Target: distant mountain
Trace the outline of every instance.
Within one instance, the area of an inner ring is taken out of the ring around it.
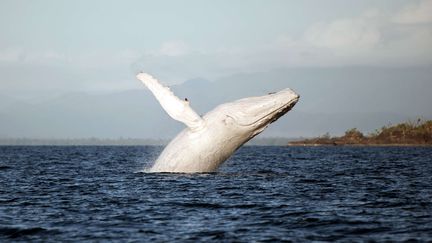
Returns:
[[[397,123],[421,116],[426,119],[432,118],[430,107],[432,100],[430,93],[432,89],[432,68],[357,68],[308,68],[282,69],[269,72],[237,74],[211,82],[204,79],[189,80],[182,84],[171,86],[172,90],[181,98],[189,98],[192,107],[199,113],[203,114],[222,103],[249,96],[262,95],[288,87],[292,88],[301,95],[300,101],[293,110],[269,127],[260,137],[310,137],[320,135],[327,132],[337,135],[354,126],[363,131],[370,131],[389,123]],[[40,138],[119,138],[117,137],[170,139],[185,126],[168,117],[148,90],[143,87],[139,90],[132,90],[98,95],[76,92],[53,98],[47,98],[38,102],[25,102],[12,97],[0,96],[0,136]]]
[[[124,92],[106,95],[91,95],[83,93],[79,93],[69,94],[40,104],[23,106],[19,109],[15,109],[10,108],[0,116],[0,133],[10,137],[53,138],[82,138],[91,137],[106,138],[129,137],[136,138],[149,137],[162,138],[171,137],[181,126],[167,116],[160,108],[149,92],[145,91],[128,91]],[[160,123],[166,125],[161,127]]]
[[[10,109],[17,108],[28,105],[27,103],[23,101],[18,98],[13,97],[8,95],[2,94],[0,94],[0,114]]]

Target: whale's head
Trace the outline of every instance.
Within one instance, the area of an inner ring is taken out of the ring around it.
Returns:
[[[271,123],[275,121],[293,108],[299,99],[299,95],[290,89],[285,89],[278,92],[270,93],[264,96],[244,98],[239,100],[221,105],[216,109],[221,119],[225,126],[231,127],[235,130],[240,132],[250,139],[261,132]]]

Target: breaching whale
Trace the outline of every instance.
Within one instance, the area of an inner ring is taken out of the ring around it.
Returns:
[[[263,96],[244,98],[233,102],[222,104],[201,117],[190,107],[189,102],[178,98],[169,88],[163,85],[151,75],[141,72],[136,77],[145,84],[153,94],[170,117],[183,123],[188,127],[182,131],[167,145],[148,172],[171,172],[180,173],[213,172],[242,145],[260,133],[271,123],[275,121],[290,110],[297,102],[300,96],[290,89],[286,89]]]

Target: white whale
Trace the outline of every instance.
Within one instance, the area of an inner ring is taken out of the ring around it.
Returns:
[[[148,172],[173,172],[180,173],[213,172],[242,145],[260,133],[270,124],[286,113],[297,103],[299,96],[290,89],[286,89],[260,97],[251,97],[220,105],[201,117],[189,106],[189,102],[180,99],[173,94],[168,87],[164,86],[149,74],[139,73],[136,77],[146,85],[169,115],[174,119],[184,123],[187,127],[176,136],[165,148]]]

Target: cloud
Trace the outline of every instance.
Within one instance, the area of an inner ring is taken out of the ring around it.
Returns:
[[[305,31],[303,38],[299,38],[294,41],[290,41],[292,47],[287,46],[286,49],[299,49],[299,47],[307,51],[310,60],[309,64],[322,63],[329,65],[395,65],[399,66],[404,65],[432,65],[432,0],[419,2],[417,5],[408,5],[392,12],[383,11],[378,9],[371,9],[351,18],[335,19],[325,22],[319,22],[312,25]]]
[[[22,49],[14,47],[15,48],[8,48],[1,50],[0,51],[0,62],[5,63],[12,63],[19,62],[22,58],[23,60],[23,53]]]
[[[308,66],[372,65],[432,65],[432,30],[431,26],[432,0],[407,4],[393,11],[373,7],[350,18],[336,18],[312,23],[297,35],[290,34],[270,35],[263,41],[252,44],[226,46],[226,42],[214,43],[199,43],[199,47],[183,40],[162,40],[155,48],[135,50],[131,49],[104,50],[100,49],[70,51],[66,50],[30,50],[17,47],[12,47],[0,50],[0,64],[8,63],[50,66],[57,67],[72,67],[78,69],[98,69],[123,70],[128,74],[143,70],[154,74],[170,83],[177,83],[199,76],[210,79],[239,72],[258,72],[278,68]],[[87,79],[83,73],[79,79]]]
[[[187,54],[188,50],[188,47],[185,42],[177,40],[173,41],[170,41],[162,43],[162,44],[159,51],[160,54],[168,56],[181,56]]]
[[[67,62],[67,56],[63,53],[58,52],[51,50],[41,50],[35,51],[37,50],[28,51],[23,48],[15,47],[11,47],[0,50],[0,63],[19,64],[27,64],[50,65],[56,65]]]
[[[389,41],[378,50],[375,51],[374,55],[381,57],[383,63],[389,63],[397,65],[405,64],[406,65],[432,65],[432,29],[425,27],[418,27],[414,28],[403,29],[397,30],[399,38],[395,38]]]
[[[381,34],[378,28],[372,23],[364,19],[348,19],[336,20],[329,23],[318,23],[312,26],[306,31],[305,36],[306,41],[307,41],[314,46],[321,47],[325,47],[335,49],[340,48],[345,49],[370,48],[379,43]]]
[[[422,1],[421,1],[417,4],[407,6],[400,11],[395,14],[392,19],[393,22],[403,24],[410,24],[431,23],[432,21],[432,0],[424,0]]]
[[[71,66],[83,68],[91,68],[113,66],[123,65],[128,65],[142,55],[139,51],[127,49],[107,51],[91,51],[69,52],[65,52],[54,50],[28,50],[18,47],[11,47],[0,50],[0,64],[36,65],[37,66]]]

